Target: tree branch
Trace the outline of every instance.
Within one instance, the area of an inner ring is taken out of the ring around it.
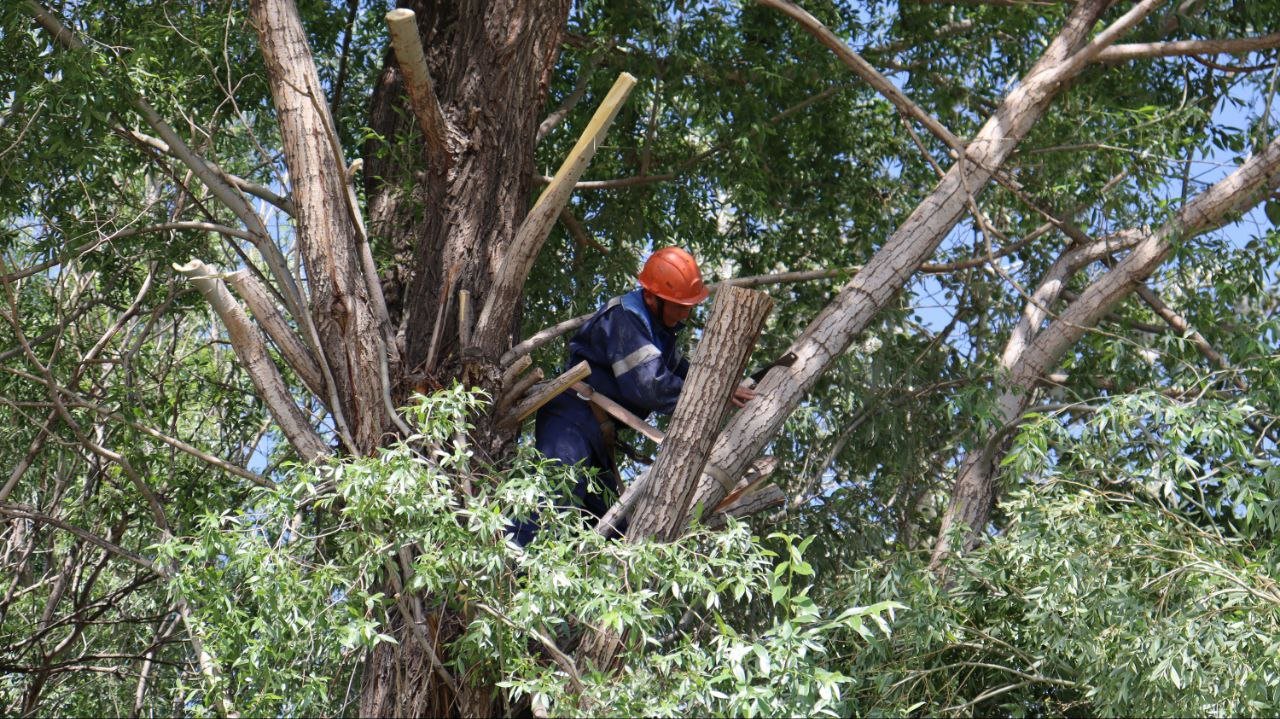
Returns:
[[[226,275],[226,281],[246,303],[258,323],[279,349],[283,358],[313,394],[321,398],[325,397],[325,383],[319,364],[314,356],[299,336],[288,324],[266,290],[254,275],[243,269]]]
[[[617,113],[637,80],[628,73],[622,73],[602,102],[588,125],[558,171],[553,181],[541,195],[517,230],[487,297],[473,333],[473,343],[487,355],[496,357],[507,340],[507,330],[512,312],[532,266],[552,226],[571,195],[575,184],[587,167]]]
[[[1101,63],[1115,63],[1139,59],[1176,56],[1211,54],[1242,54],[1256,50],[1269,49],[1280,47],[1280,32],[1267,35],[1249,38],[1192,40],[1126,44],[1112,46],[1100,52],[1093,61]]]
[[[302,316],[305,306],[293,274],[289,269],[282,253],[272,240],[270,234],[262,220],[236,188],[222,178],[221,173],[188,147],[182,139],[140,95],[134,94],[129,98],[134,107],[167,146],[171,154],[185,164],[247,228],[255,246],[262,255],[275,279],[280,285],[287,303],[295,316]],[[50,12],[35,0],[27,0],[26,8],[60,45],[73,50],[85,49],[85,45]]]
[[[292,217],[296,212],[296,208],[290,199],[275,192],[266,187],[229,173],[223,170],[216,164],[206,159],[207,163],[229,183],[244,192],[266,201]],[[168,144],[162,140],[145,134],[133,129],[121,127],[117,131],[126,137],[176,159],[180,159],[171,150]]]
[[[903,287],[966,212],[969,197],[976,197],[1011,153],[1043,115],[1065,83],[1083,68],[1078,57],[1094,26],[1110,3],[1106,0],[1083,0],[1073,9],[1063,29],[1040,58],[1004,100],[995,114],[987,121],[944,177],[854,278],[813,320],[789,348],[798,358],[790,368],[773,368],[758,386],[758,396],[731,419],[713,449],[709,462],[725,469],[729,476],[739,475],[773,437],[816,380]],[[704,474],[694,501],[713,506],[725,493],[719,481]]]
[[[964,153],[964,143],[939,122],[911,100],[888,79],[849,47],[824,25],[805,10],[786,0],[756,0],[760,4],[779,11],[789,16],[834,53],[850,70],[893,104],[903,114],[916,120],[957,153]]]
[[[603,59],[603,54],[595,54],[589,59],[580,70],[574,87],[558,107],[539,124],[536,135],[535,144],[541,143],[550,132],[563,121],[572,110],[581,100],[589,86],[589,82],[595,70],[601,63]]]
[[[674,179],[679,176],[673,172],[668,174],[644,175],[605,180],[581,181],[574,183],[574,190],[609,190],[622,189],[666,182]],[[536,174],[533,179],[537,184],[548,185],[555,179],[544,175]]]
[[[0,513],[10,518],[25,519],[52,526],[68,532],[112,554],[163,577],[169,576],[164,569],[150,560],[104,539],[88,531],[40,511],[36,508],[26,504],[6,502],[0,502]]]
[[[660,541],[671,541],[687,527],[686,517],[692,505],[697,478],[705,471],[718,474],[720,470],[708,466],[708,455],[714,438],[729,410],[729,398],[742,379],[750,353],[772,307],[773,301],[764,293],[730,285],[718,291],[669,427],[654,464],[650,469],[650,489],[640,499],[634,511],[628,535],[630,539],[654,538]],[[732,489],[732,478],[725,489],[725,493]]]
[[[396,8],[385,15],[390,34],[391,43],[402,74],[412,110],[424,135],[431,168],[442,175],[452,165],[452,154],[449,148],[449,124],[444,116],[431,79],[418,30],[414,11],[406,8]]]
[[[187,264],[173,267],[188,278],[205,297],[222,321],[228,332],[232,347],[258,391],[259,395],[291,444],[304,462],[313,462],[330,454],[329,448],[310,425],[293,400],[279,372],[267,352],[262,336],[252,325],[243,310],[231,295],[216,272],[200,260],[193,260]]]

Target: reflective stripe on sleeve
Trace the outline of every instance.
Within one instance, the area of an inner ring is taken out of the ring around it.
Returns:
[[[612,364],[611,368],[615,377],[620,377],[636,367],[652,359],[660,357],[661,354],[657,347],[652,344],[645,344],[622,359]]]

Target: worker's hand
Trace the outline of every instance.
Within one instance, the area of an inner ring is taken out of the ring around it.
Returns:
[[[736,407],[741,408],[745,407],[746,403],[756,397],[758,393],[744,385],[739,385],[734,391],[731,397],[731,401]]]

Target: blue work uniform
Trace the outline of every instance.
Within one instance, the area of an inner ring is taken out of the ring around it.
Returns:
[[[642,289],[609,300],[569,341],[569,367],[586,360],[592,371],[586,382],[595,390],[644,419],[654,412],[673,413],[690,364],[680,353],[677,338],[683,323],[668,329],[644,303]],[[572,502],[598,519],[608,510],[618,493],[618,469],[599,422],[587,401],[568,390],[543,406],[536,415],[535,446],[543,454],[566,464],[598,469],[596,480],[602,491],[593,493],[586,477],[575,485]],[[536,518],[515,524],[512,537],[523,546],[532,540],[538,528]]]

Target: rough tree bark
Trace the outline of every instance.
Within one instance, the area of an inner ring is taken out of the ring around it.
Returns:
[[[1050,269],[1033,298],[1045,301],[1041,307],[1031,302],[1007,344],[1000,364],[1007,374],[1006,387],[997,400],[997,417],[1004,427],[981,448],[962,460],[948,508],[942,519],[930,566],[939,571],[953,550],[967,551],[976,545],[997,503],[996,467],[1007,448],[1012,429],[1031,404],[1035,384],[1048,373],[1089,329],[1140,286],[1168,256],[1174,240],[1182,240],[1218,227],[1236,214],[1262,201],[1280,185],[1280,136],[1265,147],[1225,178],[1190,200],[1174,218],[1151,234],[1125,233],[1133,248],[1115,267],[1094,281],[1046,327],[1037,331],[1046,314],[1043,308],[1055,297],[1068,276],[1091,262],[1102,259],[1121,247],[1104,241],[1065,254]],[[958,529],[963,529],[959,547],[953,547],[952,542]]]
[[[767,294],[730,285],[719,289],[702,338],[692,359],[689,373],[665,438],[649,474],[653,478],[633,511],[628,538],[653,538],[667,542],[679,536],[685,528],[684,518],[691,507],[697,478],[703,473],[712,441],[729,411],[729,397],[740,382],[752,349],[773,303]]]
[[[365,178],[372,227],[396,257],[381,285],[370,277],[359,210],[352,201],[347,170],[293,0],[252,0],[250,7],[266,62],[291,176],[291,202],[309,285],[304,298],[261,222],[234,183],[190,150],[140,97],[134,105],[166,144],[241,219],[264,257],[301,335],[276,338],[293,358],[311,357],[306,383],[321,386],[349,453],[369,454],[383,442],[390,422],[386,395],[398,403],[411,388],[459,376],[464,365],[452,298],[460,289],[487,303],[527,211],[540,116],[571,0],[459,0],[401,0],[400,5],[414,11],[434,100],[425,143],[415,113],[407,111],[400,71],[390,53],[371,101],[369,124],[388,143],[371,142],[365,149]],[[741,475],[818,378],[920,268],[1068,82],[1160,3],[1143,0],[1091,41],[1087,39],[1111,1],[1080,0],[1058,37],[970,143],[946,140],[957,153],[956,163],[885,245],[790,346],[798,361],[790,368],[775,368],[760,385],[760,397],[731,420],[712,446],[709,461],[731,480]],[[435,650],[449,626],[429,626],[410,608],[392,620],[412,623],[388,629],[401,639],[399,646],[381,645],[367,661],[361,715],[438,715],[489,711],[487,688],[459,690],[440,666]],[[1158,264],[1167,250],[1142,244],[1112,273],[1121,278],[1091,294],[1097,299],[1072,315],[1074,323],[1093,321],[1131,287],[1130,279]],[[1079,336],[1065,316],[1034,340],[1012,371],[1014,378],[1037,378]],[[481,381],[494,388],[503,374],[495,362],[512,340],[491,317],[519,323],[519,312],[491,312],[481,335]],[[693,499],[671,494],[670,506],[715,505],[728,488],[720,477],[701,473]],[[245,362],[256,382],[276,370],[264,350]],[[397,340],[388,346],[378,292],[385,285]],[[305,458],[323,454],[312,437],[300,432],[288,439]],[[34,15],[60,40],[68,34],[33,2]],[[277,399],[273,413],[290,418],[288,393],[259,390]],[[1207,203],[1185,225],[1200,223],[1230,202]],[[707,453],[701,447],[674,465],[695,467]],[[525,277],[515,272],[516,287],[503,289],[504,305],[517,295]],[[679,516],[657,530],[668,536],[684,526]],[[213,297],[229,308],[225,289],[215,283]],[[260,335],[237,343],[262,347]],[[387,371],[386,362],[398,354],[403,362]],[[242,312],[227,325],[248,325]],[[1269,174],[1251,186],[1275,185]],[[706,415],[703,424],[714,427],[720,420]]]
[[[535,138],[568,13],[569,0],[508,0],[492,3],[470,0],[454,3],[431,0],[402,0],[397,5],[414,11],[429,71],[446,127],[447,163],[429,164],[414,114],[408,111],[400,69],[390,53],[372,97],[369,125],[392,144],[389,153],[381,143],[371,142],[365,148],[365,177],[372,233],[387,239],[398,259],[384,283],[390,310],[404,348],[405,367],[394,395],[399,402],[415,383],[444,381],[450,373],[448,358],[458,359],[457,313],[447,309],[458,289],[467,289],[477,301],[486,298],[512,240],[529,207]],[[432,367],[425,366],[434,336],[438,338]],[[510,317],[514,332],[519,312]]]
[[[394,402],[401,403],[413,388],[439,386],[460,373],[462,362],[454,298],[460,289],[481,301],[487,297],[515,234],[528,211],[536,133],[568,13],[569,0],[524,0],[441,2],[434,0],[403,0],[397,5],[414,11],[427,68],[444,127],[443,142],[425,143],[415,113],[410,111],[399,66],[390,50],[371,102],[369,124],[388,143],[370,142],[365,149],[364,177],[372,235],[385,238],[396,261],[382,282],[404,363],[392,379]],[[381,645],[367,661],[360,714],[367,716],[435,716],[488,711],[482,696],[459,697],[442,684],[423,647],[406,637],[398,646]],[[501,374],[496,369],[477,379],[496,390]],[[448,626],[428,628],[433,638],[448,631]],[[511,330],[518,326],[519,312],[510,312]]]

